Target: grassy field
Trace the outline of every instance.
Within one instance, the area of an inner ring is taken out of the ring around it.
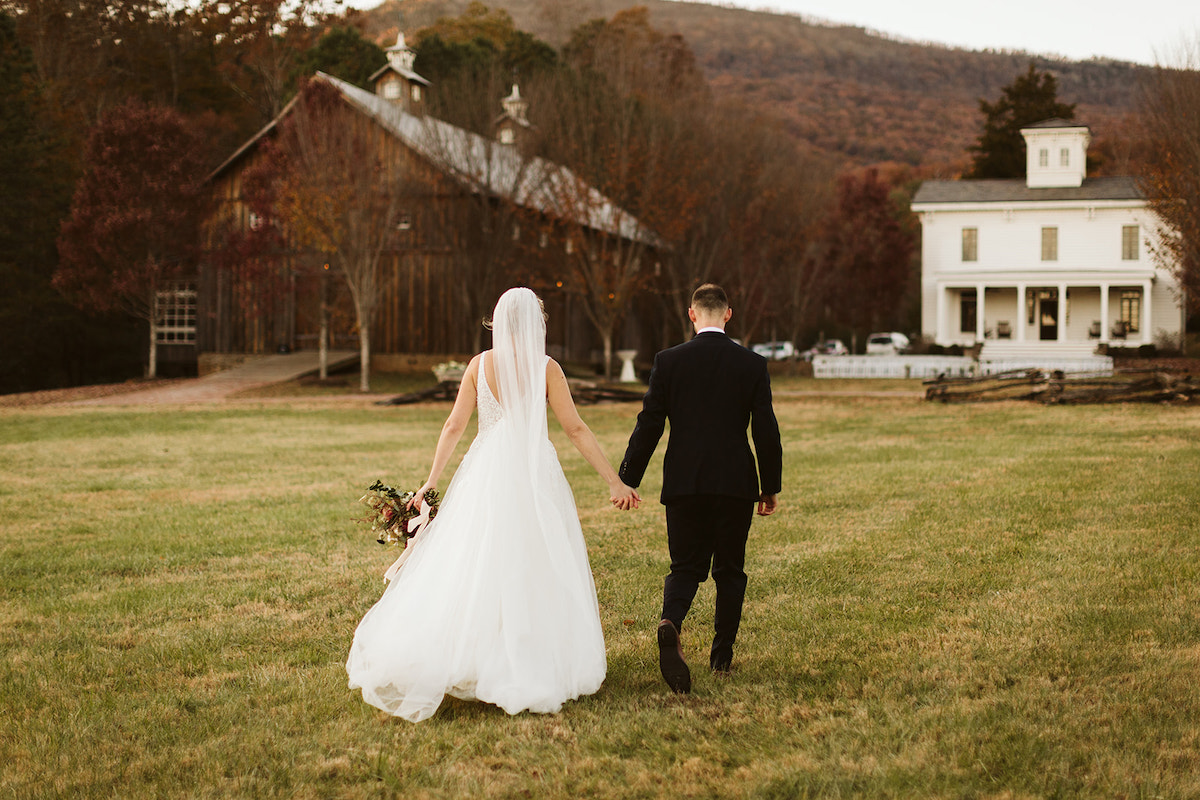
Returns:
[[[0,408],[0,798],[197,797],[605,797],[1184,798],[1200,796],[1200,513],[1195,499],[1200,460],[1200,411],[1173,407],[932,406],[911,399],[803,399],[778,402],[786,449],[784,508],[751,531],[747,608],[732,678],[718,679],[697,668],[693,695],[673,697],[660,682],[653,639],[666,560],[662,511],[654,501],[627,515],[609,509],[604,487],[557,431],[553,433],[580,507],[598,589],[609,655],[609,675],[601,691],[551,716],[508,716],[494,707],[448,700],[436,717],[416,726],[381,715],[346,688],[344,659],[354,627],[382,590],[381,573],[394,556],[352,522],[362,488],[379,476],[414,488],[424,476],[447,406],[349,407],[327,401],[279,400],[200,409]],[[627,404],[583,410],[614,461],[619,456],[637,409]],[[713,589],[704,584],[683,635],[694,667],[705,664]],[[659,469],[653,464],[642,494],[656,498]]]

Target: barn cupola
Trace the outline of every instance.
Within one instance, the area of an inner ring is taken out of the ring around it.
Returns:
[[[502,112],[494,123],[496,131],[496,138],[501,144],[512,145],[517,145],[527,138],[533,127],[527,118],[528,102],[521,97],[518,84],[514,83],[510,94],[501,100]]]
[[[1087,149],[1091,138],[1089,128],[1069,120],[1059,119],[1049,119],[1021,129],[1020,133],[1025,139],[1027,151],[1027,188],[1080,187],[1086,176]]]
[[[375,93],[396,104],[408,112],[419,115],[424,112],[426,89],[431,83],[413,70],[416,53],[406,45],[404,34],[400,32],[397,37],[396,44],[386,50],[388,63],[375,72],[371,78]]]

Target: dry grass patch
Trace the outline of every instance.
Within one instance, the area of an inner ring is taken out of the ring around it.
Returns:
[[[1196,719],[1200,716],[1200,513],[1192,499],[1200,452],[1200,413],[1178,408],[943,407],[896,399],[780,401],[787,468],[783,510],[752,530],[747,610],[732,679],[719,679],[702,670],[712,618],[712,583],[703,585],[683,635],[695,672],[695,692],[684,699],[667,693],[657,672],[654,632],[666,559],[657,463],[648,473],[641,512],[621,515],[608,508],[605,488],[557,430],[551,434],[575,491],[595,573],[609,658],[605,686],[553,716],[509,716],[490,706],[449,700],[436,717],[416,727],[381,715],[347,689],[343,664],[353,627],[382,590],[381,573],[395,556],[353,525],[361,490],[378,476],[413,487],[423,478],[447,407],[336,406],[318,398],[188,410],[41,408],[0,412],[0,711],[0,795],[18,797],[744,797],[1193,797],[1200,793]],[[583,410],[610,455],[619,456],[638,408],[622,404]]]

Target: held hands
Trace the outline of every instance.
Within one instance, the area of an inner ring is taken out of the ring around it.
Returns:
[[[428,481],[415,492],[413,498],[407,503],[407,508],[412,509],[417,509],[422,498],[424,498],[426,492],[432,489],[436,489],[436,485],[432,481]]]
[[[622,482],[618,481],[610,485],[610,500],[615,507],[620,510],[629,510],[638,508],[640,503],[640,497],[637,491]]]
[[[778,502],[777,495],[771,494],[762,494],[758,502],[757,509],[757,514],[761,516],[768,516],[774,513],[778,507]]]

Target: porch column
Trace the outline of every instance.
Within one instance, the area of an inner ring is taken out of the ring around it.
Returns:
[[[1058,288],[1059,300],[1059,317],[1057,331],[1057,342],[1062,343],[1067,341],[1067,284],[1060,284]]]
[[[977,312],[976,337],[976,343],[980,343],[984,342],[985,336],[985,318],[986,314],[985,305],[986,286],[981,284],[976,286]]]
[[[1027,300],[1026,296],[1027,288],[1024,284],[1018,284],[1017,289],[1017,311],[1016,318],[1017,342],[1024,342],[1026,339],[1026,331],[1027,323],[1026,306]]]
[[[1100,338],[1099,340],[1101,344],[1108,344],[1110,338],[1109,315],[1109,296],[1110,288],[1108,283],[1102,283],[1100,286],[1101,293],[1100,304],[1101,302]]]
[[[1153,342],[1151,294],[1152,284],[1149,280],[1142,281],[1142,343],[1148,344]]]
[[[945,345],[947,341],[946,334],[946,321],[948,301],[948,287],[942,285],[938,285],[936,295],[935,343],[941,345]]]

